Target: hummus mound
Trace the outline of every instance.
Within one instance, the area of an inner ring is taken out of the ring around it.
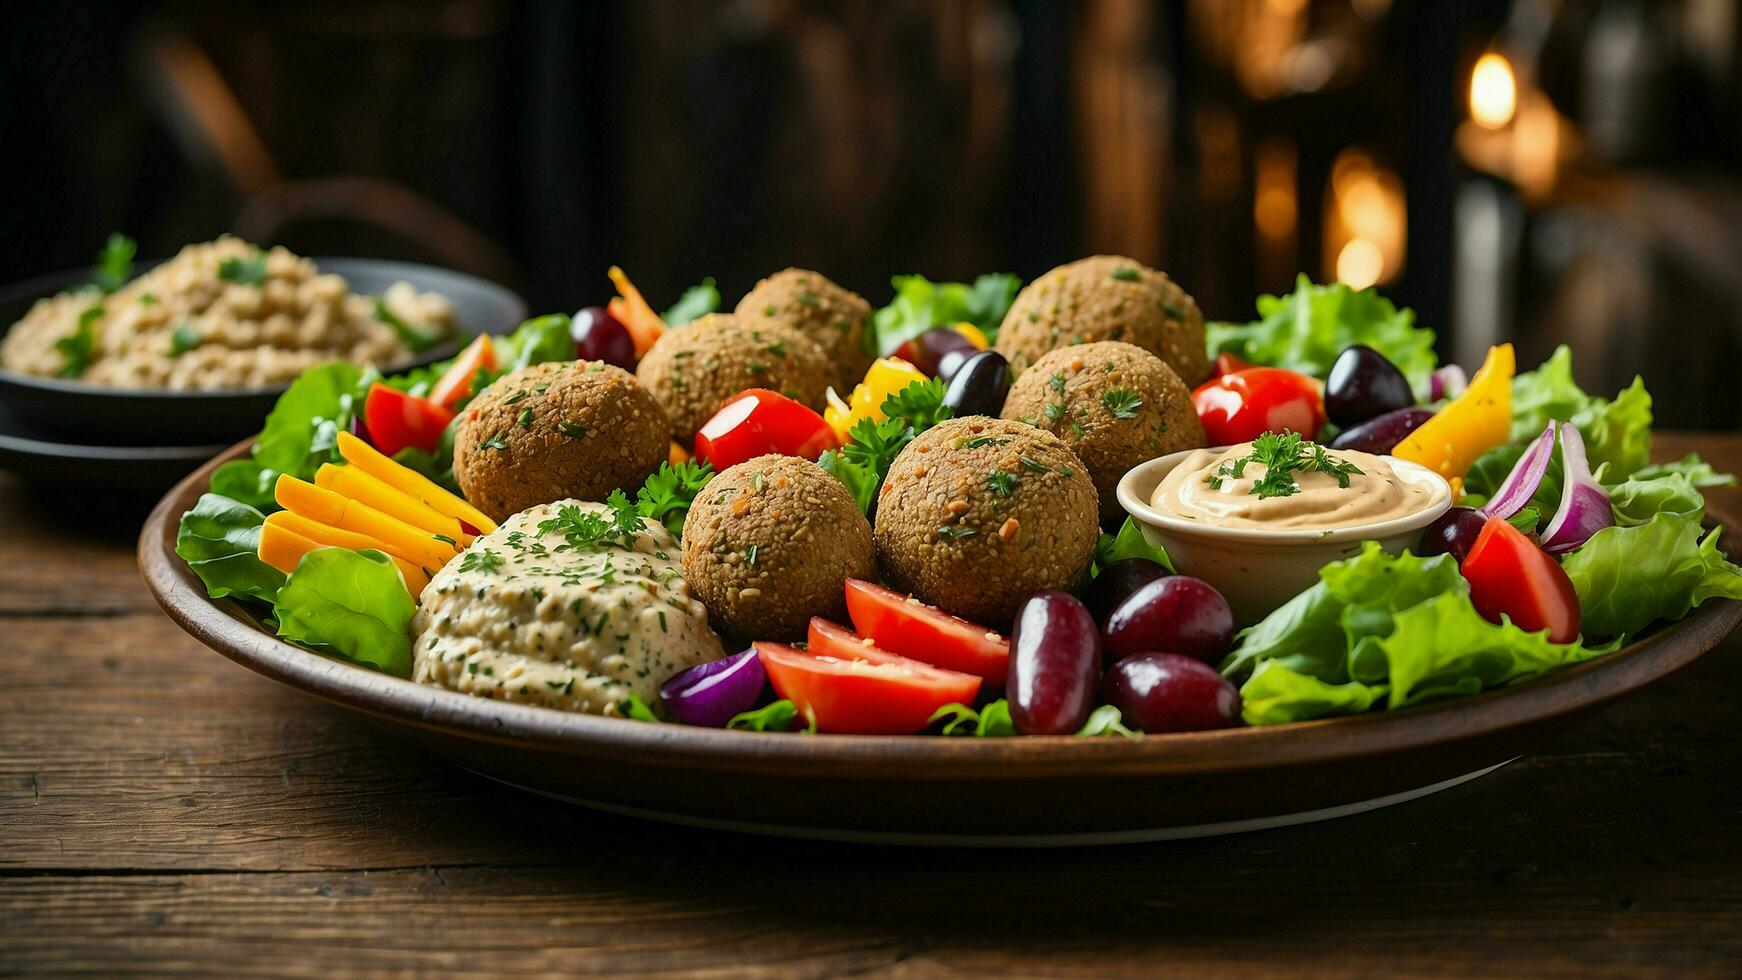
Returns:
[[[616,532],[591,541],[569,532],[597,518],[609,525],[614,515],[605,505],[567,500],[532,507],[511,517],[494,532],[481,537],[434,576],[422,594],[422,605],[413,621],[415,680],[469,694],[592,714],[622,715],[622,703],[631,695],[659,711],[658,685],[680,670],[723,656],[721,641],[709,628],[706,609],[692,596],[681,574],[681,546],[663,526],[646,520],[632,537]]]

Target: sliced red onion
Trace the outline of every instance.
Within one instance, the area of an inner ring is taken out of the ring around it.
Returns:
[[[753,648],[742,652],[692,667],[666,680],[660,687],[661,697],[677,719],[687,724],[709,727],[724,727],[733,716],[754,708],[763,695],[767,681],[765,669]]]
[[[1564,553],[1582,545],[1596,532],[1613,524],[1613,512],[1609,496],[1592,475],[1582,436],[1572,423],[1560,423],[1560,436],[1564,478],[1562,498],[1558,509],[1542,536],[1542,547],[1550,554]]]
[[[1543,480],[1551,461],[1555,444],[1555,423],[1551,421],[1543,433],[1530,445],[1490,500],[1481,510],[1490,517],[1509,518],[1528,504]]]
[[[1468,385],[1468,377],[1462,368],[1454,363],[1435,370],[1430,376],[1430,401],[1436,401],[1442,398],[1454,398],[1462,394]]]

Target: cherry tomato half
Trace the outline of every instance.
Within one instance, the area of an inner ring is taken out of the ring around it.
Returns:
[[[971,703],[980,686],[980,678],[936,668],[855,643],[844,644],[851,656],[818,655],[781,644],[758,642],[754,644],[777,694],[793,702],[801,719],[814,720],[819,731],[847,734],[912,734],[924,730],[938,709],[955,702]]]
[[[749,389],[730,400],[700,428],[695,439],[695,455],[698,460],[711,463],[717,471],[758,456],[772,454],[796,456],[814,460],[825,450],[837,445],[835,433],[818,413],[791,398],[767,389]]]
[[[1206,382],[1193,392],[1193,403],[1205,431],[1208,445],[1217,446],[1248,442],[1267,431],[1293,430],[1309,440],[1315,438],[1324,425],[1326,418],[1317,382],[1309,376],[1285,369],[1258,367],[1235,372]]]
[[[431,403],[446,409],[452,409],[458,401],[475,393],[473,387],[479,373],[496,370],[496,356],[490,334],[480,334],[460,352],[449,367],[430,389],[427,398]]]
[[[1488,620],[1498,623],[1503,615],[1528,632],[1548,630],[1548,639],[1557,643],[1570,643],[1579,636],[1581,619],[1577,596],[1572,583],[1561,565],[1518,529],[1500,517],[1489,518],[1459,568],[1470,584],[1472,605]]]
[[[1010,652],[1009,639],[995,631],[951,615],[911,597],[864,580],[848,579],[845,585],[846,607],[856,630],[885,650],[945,669],[972,674],[1002,686],[1007,675]]]
[[[454,412],[423,398],[419,398],[378,382],[370,388],[365,400],[364,415],[370,440],[376,449],[390,457],[407,447],[414,447],[433,453],[439,444],[444,430],[454,417]]]

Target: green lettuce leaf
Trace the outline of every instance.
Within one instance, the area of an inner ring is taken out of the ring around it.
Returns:
[[[1742,569],[1728,561],[1717,548],[1718,529],[1702,537],[1697,517],[1660,512],[1644,524],[1628,527],[1616,526],[1600,530],[1562,562],[1579,598],[1584,632],[1590,636],[1626,636],[1658,620],[1677,620],[1706,599],[1716,596],[1742,598]]]
[[[286,580],[282,573],[261,561],[256,555],[264,514],[242,502],[214,493],[201,495],[194,507],[182,515],[176,541],[176,552],[203,581],[212,599],[233,595],[273,602]]]
[[[1650,430],[1653,419],[1651,397],[1638,377],[1612,400],[1586,394],[1573,380],[1570,348],[1563,344],[1536,370],[1517,375],[1512,383],[1513,417],[1510,435],[1514,442],[1531,440],[1542,432],[1549,420],[1573,422],[1583,436],[1592,470],[1606,464],[1608,480],[1622,480],[1645,468],[1649,461]],[[1478,492],[1491,493],[1491,489],[1484,490],[1492,476],[1492,464],[1484,469]],[[1502,447],[1484,456],[1490,456],[1512,447]],[[1511,455],[1515,462],[1521,449]],[[1554,490],[1558,494],[1559,482],[1557,478]]]
[[[374,550],[354,551],[338,548],[319,548],[306,554],[278,592],[275,609],[279,637],[336,654],[353,662],[369,666],[395,676],[410,677],[412,665],[410,625],[416,606],[397,567],[385,554]]]
[[[1361,713],[1368,710],[1388,693],[1387,685],[1368,685],[1355,681],[1333,684],[1291,669],[1278,660],[1261,662],[1240,690],[1243,721],[1252,726],[1280,724],[1333,715]]]
[[[687,324],[703,315],[719,310],[722,297],[713,277],[705,277],[700,284],[690,287],[680,296],[679,300],[664,312],[661,317],[667,325],[673,327]]]
[[[1220,669],[1229,678],[1245,677],[1261,663],[1275,661],[1293,670],[1333,685],[1349,681],[1348,651],[1364,637],[1390,633],[1393,613],[1449,591],[1467,591],[1467,586],[1449,554],[1423,558],[1409,553],[1390,555],[1369,541],[1358,556],[1329,564],[1319,571],[1321,580],[1242,633]]]
[[[1439,698],[1465,695],[1535,677],[1554,668],[1610,652],[1612,647],[1586,647],[1578,642],[1559,644],[1548,641],[1546,631],[1531,633],[1509,624],[1497,625],[1479,615],[1466,592],[1445,593],[1396,613],[1390,634],[1366,638],[1351,654],[1351,673],[1369,684],[1381,677],[1388,686],[1388,708],[1396,709]]]
[[[1356,291],[1341,283],[1315,285],[1302,274],[1293,293],[1286,296],[1260,296],[1257,302],[1258,320],[1245,324],[1213,323],[1206,326],[1206,342],[1211,358],[1226,351],[1256,364],[1284,367],[1324,379],[1336,357],[1351,344],[1364,344],[1384,355],[1407,376],[1418,398],[1425,399],[1430,389],[1430,375],[1437,365],[1433,331],[1415,326],[1413,311],[1396,306],[1373,289]]]
[[[1671,472],[1657,477],[1635,477],[1607,488],[1616,524],[1626,527],[1644,525],[1660,512],[1688,518],[1697,524],[1702,519],[1705,502],[1701,491],[1689,477],[1679,472]]]
[[[1633,478],[1648,480],[1674,473],[1684,475],[1698,488],[1730,487],[1736,485],[1738,479],[1732,474],[1719,473],[1696,453],[1689,453],[1680,460],[1668,463],[1648,465],[1634,472]]]
[[[575,346],[570,330],[570,318],[563,314],[551,314],[525,321],[509,336],[495,341],[499,365],[504,365],[501,374],[540,363],[575,360]]]
[[[921,275],[900,275],[891,280],[896,292],[893,301],[873,314],[873,334],[876,352],[884,356],[890,355],[905,342],[934,327],[949,326],[959,322],[971,322],[993,340],[1022,283],[1019,278],[1011,274],[994,273],[979,276],[972,284],[932,281]]]

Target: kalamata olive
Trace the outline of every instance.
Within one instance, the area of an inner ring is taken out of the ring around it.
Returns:
[[[978,351],[973,344],[959,332],[945,327],[932,327],[902,347],[902,356],[928,375],[940,377],[947,382],[950,377],[943,371],[944,361],[951,354],[970,356]],[[961,359],[954,359],[954,364],[959,367]]]
[[[1211,662],[1220,660],[1232,644],[1235,628],[1233,616],[1226,599],[1211,585],[1191,576],[1177,575],[1160,578],[1136,590],[1111,612],[1103,633],[1103,651],[1110,662],[1139,653],[1158,651],[1183,654]]]
[[[1119,708],[1124,722],[1147,733],[1193,731],[1229,727],[1237,724],[1242,700],[1233,685],[1204,662],[1174,653],[1147,652],[1124,658],[1107,671],[1103,691],[1107,702]]]
[[[1449,553],[1461,564],[1485,525],[1487,518],[1482,512],[1468,507],[1453,507],[1424,528],[1417,552],[1422,557]]]
[[[1342,431],[1330,444],[1333,449],[1360,451],[1380,455],[1388,454],[1407,436],[1434,415],[1433,410],[1417,407],[1410,407],[1386,413]]]
[[[367,425],[362,412],[358,411],[353,414],[348,425],[349,432],[366,443],[373,444],[368,431]]]
[[[575,342],[577,359],[601,361],[634,372],[636,365],[634,344],[627,328],[602,307],[586,307],[576,313],[571,321],[571,335]]]
[[[1364,345],[1352,345],[1344,350],[1334,362],[1327,378],[1324,394],[1324,404],[1329,421],[1341,426],[1352,426],[1392,411],[1412,406],[1415,402],[1409,382],[1399,369],[1380,353]]]
[[[1114,562],[1101,569],[1085,591],[1084,602],[1098,623],[1104,623],[1113,610],[1134,592],[1151,582],[1170,574],[1165,567],[1152,560],[1143,558],[1129,558]]]
[[[1008,361],[996,351],[981,351],[968,358],[956,371],[948,383],[943,402],[953,410],[955,416],[982,415],[996,417],[1002,409],[1009,387]]]
[[[1101,655],[1096,623],[1086,607],[1066,592],[1048,591],[1028,598],[1019,608],[1010,638],[1011,650],[1007,676],[1007,693],[1013,722],[1021,734],[1072,734],[1082,727],[1094,706]]]

